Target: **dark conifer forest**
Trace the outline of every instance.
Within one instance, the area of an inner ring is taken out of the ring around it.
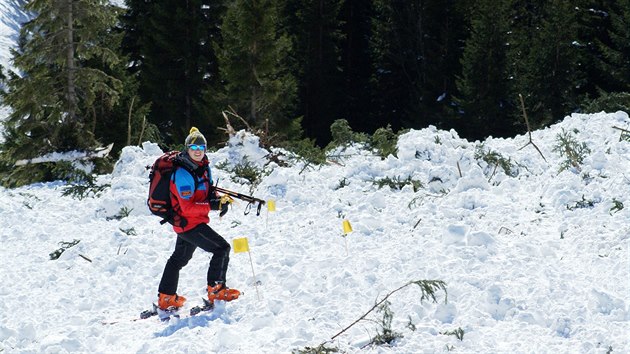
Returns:
[[[113,156],[126,146],[150,140],[172,148],[182,143],[191,126],[199,127],[213,147],[225,141],[226,118],[237,129],[246,128],[259,132],[265,143],[283,147],[302,140],[323,148],[332,140],[331,124],[343,119],[353,131],[369,134],[386,127],[394,132],[431,126],[446,130],[454,129],[461,137],[471,140],[527,134],[526,113],[531,131],[550,125],[573,113],[626,110],[630,104],[630,2],[625,0],[480,0],[476,1],[426,0],[128,0],[119,8],[104,0],[65,1],[37,0],[25,2],[24,9],[33,16],[21,29],[18,45],[13,53],[13,67],[2,69],[2,103],[12,109],[4,123],[4,140],[0,146],[0,163],[6,168],[19,159],[27,159],[53,152],[90,149],[114,143]],[[40,168],[35,179],[45,180],[59,174],[51,166]],[[12,168],[13,180],[18,180],[19,171]],[[22,173],[33,178],[33,170]]]

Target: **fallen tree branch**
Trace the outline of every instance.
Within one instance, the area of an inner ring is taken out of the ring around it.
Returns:
[[[224,118],[226,126],[226,128],[220,128],[218,129],[225,130],[228,135],[230,137],[235,135],[236,133],[235,129],[231,125],[227,114],[230,113],[231,115],[235,115],[235,113],[227,111],[222,111],[222,114]]]
[[[545,162],[547,162],[546,158],[544,156],[540,150],[537,146],[533,141],[530,126],[525,108],[523,98],[521,94],[519,94],[520,102],[527,128],[529,137],[529,142],[518,150],[521,150],[527,146],[527,145],[532,144],[542,157]]]
[[[422,218],[420,218],[416,223],[413,228],[414,229],[417,227],[422,220]]]
[[[141,146],[142,144],[142,140],[144,133],[144,132],[146,128],[147,121],[146,120],[146,116],[143,116],[143,120],[140,133],[138,139],[138,146]]]
[[[364,314],[348,326],[333,336],[329,339],[332,341],[360,321],[366,318],[371,312],[377,308],[384,302],[393,294],[397,292],[410,285],[415,284],[419,286],[422,290],[422,295],[420,301],[430,298],[433,302],[437,302],[435,295],[435,291],[442,289],[446,292],[446,283],[440,280],[421,280],[417,281],[411,281],[400,287],[388,293],[383,299],[378,302],[370,309]],[[445,304],[447,301],[447,296],[445,293]]]
[[[624,137],[627,141],[627,137],[630,136],[630,130],[614,126],[611,127],[614,129],[616,129],[621,131],[620,137],[620,141],[624,139]]]
[[[15,166],[21,166],[29,164],[43,163],[47,162],[70,161],[85,160],[95,158],[103,158],[107,156],[111,151],[114,144],[112,143],[107,146],[98,148],[92,151],[79,152],[71,153],[51,153],[44,156],[30,159],[25,159],[16,161]]]
[[[136,96],[134,96],[131,101],[130,104],[128,113],[127,132],[127,137],[126,146],[132,145],[131,144],[131,126],[133,107]]]

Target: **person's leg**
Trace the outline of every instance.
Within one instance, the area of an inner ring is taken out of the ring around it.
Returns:
[[[190,231],[178,235],[184,240],[208,252],[212,253],[207,275],[207,279],[208,285],[213,285],[218,282],[225,283],[229,260],[229,256],[231,248],[227,241],[215,231],[206,224],[201,224]]]
[[[164,294],[172,295],[176,294],[178,286],[179,272],[189,261],[192,257],[196,247],[195,245],[186,241],[180,234],[177,238],[175,249],[166,264],[164,270],[159,286],[158,291]]]

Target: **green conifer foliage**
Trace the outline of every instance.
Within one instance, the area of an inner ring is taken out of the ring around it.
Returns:
[[[460,71],[459,59],[462,53],[461,44],[463,37],[463,17],[466,6],[456,1],[417,0],[409,1],[396,1],[374,0],[374,17],[372,23],[372,53],[374,61],[373,80],[375,84],[376,115],[383,117],[395,127],[423,127],[429,124],[444,126],[446,122],[446,110],[455,91],[455,74]],[[381,121],[381,126],[387,124]]]
[[[458,112],[460,116],[459,129],[463,135],[473,138],[481,138],[489,135],[500,136],[507,135],[511,128],[512,122],[511,118],[514,105],[510,102],[512,97],[508,73],[508,14],[509,4],[505,1],[482,0],[477,2],[470,15],[471,34],[466,43],[461,61],[462,67],[462,73],[456,82],[460,94],[456,99]]]
[[[607,72],[600,67],[602,53],[600,44],[604,46],[610,46],[609,33],[611,26],[610,13],[613,11],[611,7],[611,1],[607,0],[581,0],[575,4],[579,7],[578,15],[579,27],[578,33],[579,37],[575,42],[577,47],[583,52],[581,66],[583,69],[587,79],[581,87],[583,92],[591,98],[600,96],[600,89],[608,90],[614,85]]]
[[[423,39],[416,32],[419,28],[408,21],[421,22],[418,11],[413,11],[412,6],[416,1],[406,2],[400,1],[374,0],[374,16],[372,21],[371,52],[374,69],[373,76],[375,102],[374,107],[374,116],[386,117],[397,127],[409,121],[418,113],[422,86],[420,79],[419,60],[420,44]],[[409,103],[414,101],[414,97],[418,98],[413,105]]]
[[[97,59],[90,60],[89,65],[96,68],[100,68],[106,73],[121,80],[122,87],[117,104],[104,100],[97,100],[88,113],[89,123],[99,141],[107,143],[115,143],[112,155],[117,156],[124,146],[138,145],[145,141],[160,142],[160,135],[156,126],[147,120],[150,109],[150,104],[142,101],[138,93],[139,83],[137,77],[130,72],[127,65],[129,58],[120,54],[120,60],[116,65],[106,66]],[[124,34],[120,31],[120,27],[106,35],[107,44],[113,51],[120,52],[121,42]],[[97,91],[97,96],[103,94]]]
[[[578,18],[580,14],[579,6],[572,0],[555,0],[551,1],[540,1],[534,7],[529,1],[517,2],[514,8],[518,15],[514,16],[513,33],[510,39],[510,73],[513,83],[514,93],[523,95],[530,123],[534,129],[556,122],[578,109],[585,78],[583,65],[584,61],[582,56],[586,53],[580,45]]]
[[[293,46],[293,52],[291,56],[294,64],[292,71],[298,80],[298,100],[300,106],[296,113],[303,116],[302,124],[307,135],[312,138],[316,139],[318,145],[325,146],[330,140],[330,126],[334,120],[343,118],[345,103],[344,83],[341,60],[342,56],[342,43],[344,38],[340,13],[344,0],[282,0],[283,4],[280,22],[290,35]]]
[[[259,0],[255,1],[237,0],[228,8],[222,27],[223,45],[217,50],[220,66],[221,78],[225,84],[224,104],[231,107],[253,127],[263,127],[274,132],[282,132],[286,127],[295,104],[296,92],[296,81],[289,69],[287,58],[292,49],[290,39],[278,26],[278,9],[276,0]]]
[[[607,43],[599,41],[598,46],[602,54],[600,62],[602,72],[607,73],[606,80],[610,86],[604,87],[608,92],[613,91],[630,93],[630,25],[630,1],[626,0],[611,1],[608,14],[610,17],[610,28],[608,32],[609,41]]]
[[[386,124],[386,116],[374,114],[374,96],[371,88],[372,60],[369,46],[371,23],[373,12],[371,1],[357,0],[345,0],[339,15],[343,24],[341,28],[344,34],[341,44],[342,52],[341,64],[340,68],[343,73],[343,109],[340,116],[346,118],[351,125],[360,126],[365,131],[371,132]]]
[[[95,136],[94,111],[95,106],[101,104],[112,106],[116,104],[122,89],[121,81],[101,69],[117,64],[119,60],[117,54],[105,44],[107,31],[116,23],[116,8],[104,0],[63,1],[36,0],[26,3],[24,9],[34,14],[33,19],[24,24],[20,31],[19,48],[13,52],[13,64],[20,73],[10,73],[6,83],[8,89],[2,96],[4,103],[11,107],[11,114],[5,123],[5,140],[1,147],[0,159],[3,165],[2,184],[7,185],[17,185],[37,181],[64,178],[54,173],[54,164],[42,164],[13,167],[15,160],[39,157],[48,153],[92,149],[100,145]],[[90,66],[94,59],[101,63],[98,67]]]
[[[191,0],[187,1],[175,0],[149,1],[145,0],[127,0],[128,8],[124,18],[126,34],[124,42],[125,53],[129,55],[132,70],[138,74],[140,82],[139,92],[142,101],[151,104],[151,110],[147,119],[158,126],[166,144],[179,144],[185,139],[191,126],[196,126],[212,140],[215,127],[213,117],[220,116],[220,111],[204,94],[211,86],[219,84],[218,73],[218,64],[214,49],[214,43],[220,40],[220,23],[225,10],[224,1],[200,0]]]

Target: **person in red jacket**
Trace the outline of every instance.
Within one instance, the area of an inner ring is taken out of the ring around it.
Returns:
[[[186,298],[177,294],[179,272],[189,261],[197,247],[212,254],[207,274],[208,298],[211,303],[217,300],[231,301],[239,297],[240,291],[226,287],[226,275],[231,247],[227,241],[209,226],[209,211],[214,210],[221,210],[221,217],[228,211],[228,204],[233,201],[227,196],[219,196],[213,189],[211,172],[206,154],[206,139],[194,126],[185,140],[186,151],[179,156],[179,166],[172,175],[170,185],[171,201],[176,214],[175,218],[183,221],[172,227],[177,234],[175,249],[166,264],[158,289],[158,307],[163,310],[171,310],[179,308],[184,305]]]

